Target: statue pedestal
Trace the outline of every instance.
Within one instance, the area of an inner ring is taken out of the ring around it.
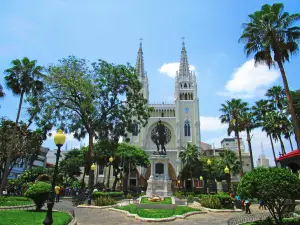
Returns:
[[[154,155],[150,157],[151,167],[151,174],[148,181],[147,182],[148,184],[146,194],[147,196],[152,197],[152,194],[155,194],[159,196],[172,196],[173,194],[171,186],[172,182],[169,178],[168,169],[169,158],[168,155]]]

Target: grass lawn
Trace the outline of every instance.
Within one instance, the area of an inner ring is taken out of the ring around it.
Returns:
[[[13,206],[18,206],[29,205],[34,204],[31,200],[25,197],[21,197],[12,196],[8,197],[0,197],[0,207]]]
[[[0,225],[10,225],[8,224],[15,225],[42,225],[46,215],[46,212],[27,211],[13,210],[8,210],[6,211],[0,211]],[[53,225],[66,225],[70,222],[71,222],[72,218],[70,215],[64,212],[53,212]]]
[[[172,204],[172,199],[169,197],[164,198],[164,199],[163,201],[155,202],[149,201],[147,197],[142,197],[141,202],[141,204]]]
[[[182,215],[189,212],[200,211],[199,209],[196,209],[185,206],[177,206],[175,210],[155,209],[138,209],[137,210],[136,205],[131,204],[131,205],[117,207],[119,209],[130,212],[132,214],[137,214],[141,217],[146,218],[164,218],[171,217],[175,215]]]

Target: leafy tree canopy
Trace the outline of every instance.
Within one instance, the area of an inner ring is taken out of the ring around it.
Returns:
[[[283,211],[286,200],[292,200],[299,199],[300,195],[300,182],[299,178],[288,170],[275,167],[273,168],[258,168],[251,171],[245,174],[242,178],[238,186],[237,192],[240,197],[244,199],[248,198],[252,198],[263,199],[270,212],[276,221],[281,221],[283,216]]]

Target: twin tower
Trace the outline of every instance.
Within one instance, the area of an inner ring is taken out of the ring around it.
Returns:
[[[148,77],[145,71],[142,44],[141,42],[139,47],[136,64],[136,72],[143,87],[143,95],[148,101],[149,106],[153,107],[154,109],[146,127],[140,127],[132,134],[130,136],[131,143],[145,150],[150,156],[156,148],[155,142],[151,139],[152,133],[156,132],[155,129],[158,119],[162,121],[166,127],[167,139],[166,147],[168,155],[170,159],[169,168],[169,175],[172,180],[176,180],[181,168],[181,161],[179,157],[179,153],[189,143],[196,146],[200,152],[200,141],[201,143],[200,128],[199,101],[197,94],[197,85],[195,72],[190,70],[188,62],[187,53],[184,40],[183,40],[179,67],[175,79],[174,104],[166,104],[163,102],[159,104],[149,104],[149,88]],[[147,172],[139,171],[140,175]],[[159,92],[159,90],[154,90],[155,92]],[[146,173],[143,177],[147,177]]]

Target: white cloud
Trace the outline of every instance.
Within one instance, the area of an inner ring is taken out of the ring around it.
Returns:
[[[226,124],[222,124],[219,118],[219,117],[204,116],[200,116],[200,127],[201,131],[214,131],[226,128],[227,125]]]
[[[172,78],[175,78],[177,70],[178,71],[179,71],[179,67],[180,63],[178,62],[174,62],[170,63],[165,63],[160,67],[159,72],[162,74],[164,74]],[[190,70],[194,70],[193,71],[196,69],[195,66],[191,65],[189,65]]]
[[[260,65],[255,66],[254,59],[250,59],[252,60],[247,61],[240,67],[236,69],[232,75],[232,79],[228,81],[225,87],[225,91],[217,92],[218,95],[222,95],[227,97],[244,98],[251,98],[264,95],[267,88],[277,80],[280,75],[278,70],[273,69],[269,69],[266,65]]]

